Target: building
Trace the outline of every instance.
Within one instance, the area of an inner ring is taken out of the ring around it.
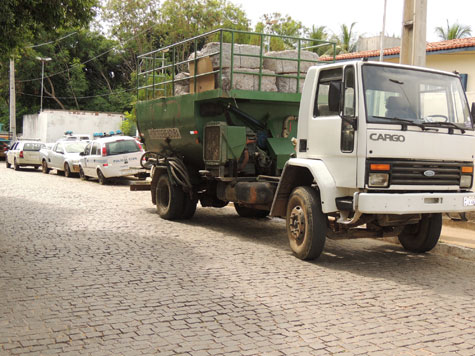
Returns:
[[[107,132],[119,130],[124,119],[123,114],[113,113],[108,113],[84,111],[50,110],[45,110],[38,114],[25,115],[23,119],[23,124],[22,137],[32,139],[38,139],[43,142],[53,142],[63,136],[66,131],[71,131],[75,134],[87,134],[92,137],[94,133],[101,132]]]
[[[475,102],[475,37],[427,43],[426,52],[426,67],[441,70],[452,72],[457,71],[461,76],[463,85],[466,92],[469,103]],[[336,58],[337,61],[344,61],[365,58],[376,61],[379,60],[380,50],[370,50],[351,53],[340,54]],[[383,60],[386,62],[399,63],[400,50],[400,46],[389,48],[383,50]],[[332,58],[326,58],[322,57],[321,60],[332,60]]]

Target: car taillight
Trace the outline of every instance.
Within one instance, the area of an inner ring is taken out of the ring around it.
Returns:
[[[20,151],[19,156],[19,158],[24,158],[24,156],[23,151]]]
[[[107,149],[105,145],[103,148],[102,146],[102,156],[107,156]]]

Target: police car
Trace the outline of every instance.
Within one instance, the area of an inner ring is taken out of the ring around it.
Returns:
[[[147,171],[141,167],[140,160],[144,152],[139,142],[132,137],[126,136],[119,136],[112,132],[108,135],[100,134],[95,134],[96,139],[88,143],[84,151],[80,153],[79,168],[79,175],[82,180],[86,180],[89,178],[97,178],[100,184],[106,184],[111,177],[135,176],[144,179],[147,175]]]

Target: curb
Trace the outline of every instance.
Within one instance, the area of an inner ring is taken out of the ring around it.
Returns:
[[[439,242],[435,247],[435,248],[429,252],[431,253],[444,256],[449,256],[458,258],[462,259],[475,261],[475,249],[470,248],[462,246],[450,244],[442,242]],[[397,237],[387,237],[379,240],[384,241],[401,246],[399,242]]]

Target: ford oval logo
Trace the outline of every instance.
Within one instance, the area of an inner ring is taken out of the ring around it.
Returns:
[[[423,175],[427,177],[431,177],[435,176],[435,172],[431,170],[424,171]]]

